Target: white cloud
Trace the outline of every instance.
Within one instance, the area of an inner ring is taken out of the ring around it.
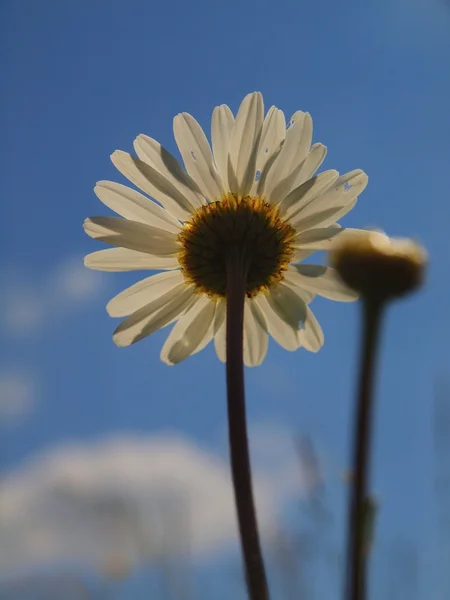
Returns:
[[[13,370],[6,370],[0,373],[0,422],[5,421],[9,422],[17,420],[27,416],[34,409],[36,387],[35,383],[29,374]]]
[[[10,570],[19,565],[36,565],[60,562],[83,562],[97,567],[105,564],[112,553],[133,561],[142,559],[155,560],[162,551],[172,554],[188,552],[197,560],[207,558],[237,543],[236,523],[228,460],[178,435],[160,435],[150,437],[125,436],[103,439],[89,445],[73,444],[53,448],[20,469],[3,478],[0,490],[0,537],[3,541],[0,550],[0,571]],[[300,475],[288,464],[274,476],[274,463],[268,465],[265,457],[254,446],[253,453],[255,462],[254,485],[259,521],[263,535],[271,533],[280,505],[301,488],[292,480]],[[281,440],[282,429],[266,442]],[[291,459],[288,454],[282,461],[288,463]]]
[[[277,493],[283,497],[288,497],[294,495],[306,495],[308,491],[303,475],[296,445],[295,435],[284,426],[280,424],[266,423],[260,423],[250,428],[250,433],[252,461],[256,469],[264,471],[277,489]]]
[[[20,336],[35,332],[39,327],[43,319],[43,305],[35,295],[34,290],[28,289],[23,286],[9,289],[3,298],[3,307],[2,311],[3,327],[7,332]]]
[[[93,597],[92,592],[82,578],[73,574],[59,573],[47,573],[45,572],[26,577],[8,578],[0,583],[0,598],[11,600],[20,600],[32,598],[36,600],[62,600],[86,600]]]
[[[103,287],[104,277],[101,273],[87,269],[84,265],[81,257],[68,259],[57,268],[54,279],[54,290],[58,298],[62,301],[66,300],[70,302],[86,302],[97,298]]]
[[[37,282],[32,273],[24,274],[12,269],[2,273],[0,293],[1,314],[0,314],[3,330],[13,336],[25,336],[34,334],[51,320],[61,318],[68,313],[97,298],[104,288],[105,284],[105,279],[102,273],[91,271],[84,267],[82,257],[72,257],[63,261],[45,275]]]

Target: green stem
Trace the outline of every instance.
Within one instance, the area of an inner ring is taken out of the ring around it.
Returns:
[[[227,309],[226,332],[226,360],[227,398],[230,453],[232,475],[239,528],[248,595],[251,600],[269,600],[269,595],[257,524],[252,488],[251,473],[246,416],[243,355],[243,334],[246,281],[246,271],[242,258],[234,253],[227,263]]]
[[[366,600],[366,580],[367,554],[364,545],[366,523],[365,508],[368,497],[369,466],[372,427],[373,403],[373,385],[382,312],[384,307],[383,302],[363,299],[363,325],[357,402],[354,426],[354,434],[352,467],[351,496],[349,504],[347,546],[347,559],[346,588],[345,599],[350,600]]]

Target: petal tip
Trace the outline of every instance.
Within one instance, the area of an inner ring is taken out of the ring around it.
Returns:
[[[89,260],[91,256],[92,255],[85,255],[83,259],[83,263],[86,268],[91,268],[91,261]]]
[[[105,308],[109,316],[113,318],[116,317],[121,316],[125,316],[123,315],[117,315],[114,310],[114,302],[111,307],[112,300],[108,302]],[[115,341],[114,339],[114,335],[113,338],[114,342]]]
[[[132,342],[125,340],[127,339],[123,339],[119,336],[115,335],[114,334],[112,338],[114,343],[117,347],[122,348],[129,346]]]
[[[107,187],[107,184],[110,183],[112,183],[107,180],[98,180],[95,185],[94,188],[94,192],[97,188],[102,187]]]

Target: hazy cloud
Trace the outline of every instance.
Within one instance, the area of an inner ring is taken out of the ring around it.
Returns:
[[[103,274],[89,270],[84,267],[82,257],[71,257],[63,261],[45,274],[37,281],[34,273],[23,273],[11,268],[4,270],[1,275],[0,302],[1,309],[0,316],[2,323],[3,331],[13,336],[26,336],[34,334],[51,321],[61,318],[68,313],[97,298],[104,288],[105,280]]]
[[[21,419],[29,414],[34,409],[36,390],[36,384],[30,374],[25,372],[14,369],[0,371],[0,423],[3,421],[9,422]]]
[[[102,439],[95,443],[66,445],[54,448],[4,478],[0,490],[0,536],[3,541],[0,551],[0,570],[9,570],[19,565],[34,565],[64,561],[84,562],[96,566],[104,565],[113,551],[131,561],[154,560],[162,553],[188,553],[198,560],[216,554],[238,541],[228,462],[225,458],[179,435],[154,436],[125,436]],[[275,463],[268,461],[261,449],[253,448],[255,464],[254,486],[262,534],[269,534],[280,506],[294,493],[298,493],[302,486],[292,480],[301,476],[289,462],[296,459],[294,454],[284,456],[272,445],[278,455]],[[280,429],[273,438],[260,434],[258,444],[273,442],[280,443],[283,434]],[[274,465],[281,460],[287,464],[274,476]]]

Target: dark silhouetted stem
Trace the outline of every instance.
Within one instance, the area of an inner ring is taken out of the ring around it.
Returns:
[[[227,309],[226,332],[226,359],[227,397],[230,455],[235,498],[248,594],[251,600],[269,600],[269,595],[258,530],[252,489],[251,472],[246,417],[243,354],[243,333],[246,280],[246,270],[241,256],[237,254],[230,257],[227,266]]]
[[[366,520],[365,508],[368,498],[368,483],[369,479],[371,435],[372,429],[373,383],[382,313],[384,307],[383,302],[364,299],[362,303],[363,309],[363,320],[359,380],[356,400],[352,464],[352,476],[348,520],[346,578],[345,599],[350,600],[366,600],[366,576],[367,549],[364,542],[365,538]]]

